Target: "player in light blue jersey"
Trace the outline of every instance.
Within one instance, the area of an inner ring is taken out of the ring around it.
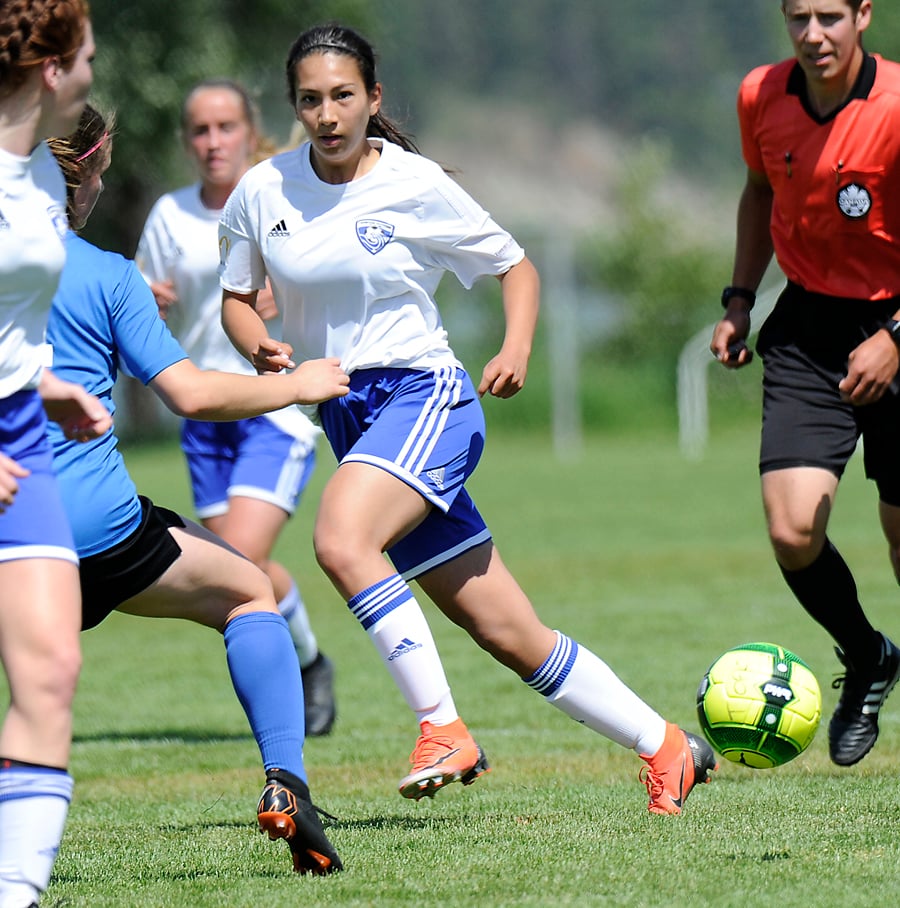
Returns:
[[[310,798],[302,752],[304,737],[302,681],[287,623],[278,611],[270,581],[259,568],[206,529],[138,495],[119,452],[114,431],[78,447],[57,431],[50,431],[55,466],[79,555],[84,629],[95,626],[114,609],[137,616],[185,618],[223,632],[229,673],[258,745],[267,779],[258,809],[259,827],[273,838],[287,838],[297,872],[323,874],[342,869],[340,859],[326,837]],[[151,387],[175,413],[213,419],[243,418],[290,404],[306,404],[345,393],[347,378],[335,360],[320,359],[282,380],[201,370],[192,363],[159,316],[153,295],[133,262],[90,245],[71,230],[66,236],[67,259],[47,328],[58,372],[64,377],[83,383],[113,410],[112,390],[120,367]],[[88,105],[75,134],[49,143],[66,176],[70,224],[76,229],[84,225],[102,188],[102,175],[110,162],[111,140],[106,120]]]
[[[479,396],[512,397],[524,385],[538,312],[539,278],[520,245],[437,165],[423,157],[381,110],[382,95],[371,46],[355,31],[333,24],[305,31],[291,47],[286,68],[291,101],[309,141],[250,169],[227,201],[221,227],[223,322],[233,341],[258,368],[275,370],[319,356],[336,355],[350,376],[350,394],[319,406],[320,422],[340,464],[321,498],[314,538],[318,561],[370,637],[421,726],[409,773],[399,783],[402,796],[419,799],[454,781],[471,782],[487,767],[484,756],[457,712],[431,633],[408,581],[413,578],[446,615],[467,630],[476,642],[566,714],[642,756],[651,812],[678,814],[686,796],[717,764],[708,743],[666,721],[638,697],[591,651],[543,624],[496,551],[489,530],[464,487],[484,448],[484,421]],[[476,388],[449,346],[433,294],[448,270],[467,287],[483,275],[499,278],[507,326],[501,350],[485,367]],[[272,340],[253,306],[268,277],[284,320],[283,341]]]
[[[91,86],[94,45],[87,5],[83,0],[12,0],[0,6],[0,659],[8,683],[9,701],[0,729],[0,908],[35,906],[48,884],[64,827],[74,782],[67,771],[72,733],[72,704],[81,662],[78,632],[80,617],[77,559],[52,468],[52,458],[46,436],[47,417],[54,418],[72,439],[87,439],[107,430],[111,419],[102,404],[79,387],[52,375],[44,336],[50,304],[64,263],[65,197],[62,177],[43,139],[75,127]]]

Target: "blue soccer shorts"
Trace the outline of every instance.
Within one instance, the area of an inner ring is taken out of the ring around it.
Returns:
[[[222,515],[229,510],[229,498],[238,496],[267,501],[292,515],[315,467],[315,449],[282,430],[270,420],[262,416],[231,422],[213,422],[184,420],[181,432],[181,443],[188,464],[196,513],[202,519]]]
[[[77,564],[78,560],[68,519],[65,513],[53,466],[52,450],[46,435],[47,421],[38,391],[27,390],[18,392],[0,401],[0,451],[31,471],[30,475],[18,480],[19,490],[12,504],[0,516],[0,562],[26,558],[51,558],[64,560]]]
[[[322,426],[339,463],[358,462],[371,464],[398,477],[434,506],[423,522],[387,551],[395,567],[405,579],[414,578],[490,539],[490,532],[463,485],[479,461],[484,446],[485,424],[481,405],[472,382],[464,370],[453,365],[432,370],[390,369],[365,369],[352,372],[349,394],[318,406]]]

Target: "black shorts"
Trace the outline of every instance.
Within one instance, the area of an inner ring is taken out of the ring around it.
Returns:
[[[841,400],[838,385],[846,374],[849,353],[875,332],[900,308],[898,298],[876,302],[842,299],[810,293],[790,282],[760,331],[756,350],[763,359],[763,412],[759,472],[802,466],[822,467],[840,478],[862,436],[865,475],[876,482],[882,502],[900,507],[900,391],[896,383],[873,405],[856,407]]]
[[[82,598],[82,630],[87,630],[99,624],[122,603],[143,591],[159,578],[181,555],[180,547],[169,531],[170,527],[185,527],[185,522],[177,513],[154,505],[150,499],[140,495],[142,514],[140,526],[126,539],[103,552],[81,559],[79,568]]]

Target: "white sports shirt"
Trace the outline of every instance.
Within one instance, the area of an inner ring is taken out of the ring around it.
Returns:
[[[258,164],[245,174],[226,204],[220,227],[220,280],[224,289],[244,294],[264,287],[267,274],[283,319],[283,338],[293,346],[295,362],[326,356],[338,356],[345,371],[388,367],[429,368],[456,362],[433,297],[444,271],[452,271],[467,289],[482,275],[501,275],[524,258],[524,249],[434,162],[381,139],[369,139],[382,153],[374,168],[359,179],[338,186],[321,181],[311,167],[309,143]]]
[[[167,312],[167,324],[191,359],[199,368],[254,375],[256,370],[233,346],[221,325],[221,289],[219,285],[217,247],[220,210],[206,208],[201,199],[199,182],[163,195],[154,205],[146,221],[136,254],[136,264],[148,282],[172,280],[179,302]],[[296,406],[263,414],[289,434],[312,445],[320,431]],[[277,336],[281,327],[275,323],[270,329]]]
[[[50,349],[45,342],[45,332],[51,304],[65,260],[64,237],[67,231],[65,184],[57,163],[46,145],[41,142],[27,158],[0,149],[0,398],[6,398],[20,390],[37,388],[43,366],[50,366]]]

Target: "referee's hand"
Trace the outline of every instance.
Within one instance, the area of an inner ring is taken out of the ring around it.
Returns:
[[[894,341],[886,331],[879,330],[849,353],[847,374],[838,385],[842,400],[855,406],[864,406],[878,401],[890,387],[895,378],[900,367],[900,351]]]
[[[752,361],[753,353],[745,342],[749,332],[750,322],[749,315],[742,311],[731,312],[730,308],[726,315],[716,326],[710,346],[711,353],[718,361],[728,368],[739,368],[746,365]]]

